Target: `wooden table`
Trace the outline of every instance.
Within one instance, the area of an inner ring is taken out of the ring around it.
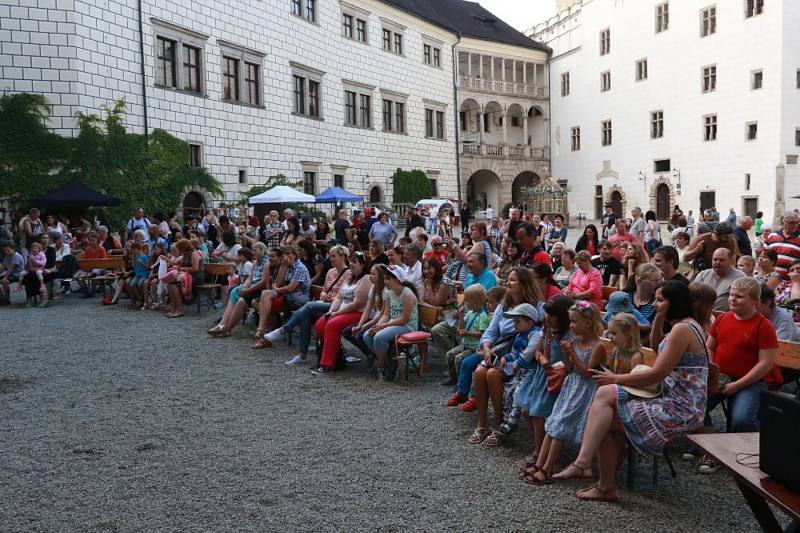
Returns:
[[[737,461],[737,454],[744,464],[758,463],[758,457],[742,457],[742,454],[759,454],[759,433],[722,433],[720,434],[696,434],[688,435],[688,439],[698,448],[730,472],[764,532],[783,532],[768,503],[773,505],[792,518],[793,524],[786,531],[795,531],[800,521],[800,494],[796,493],[772,480],[758,468],[745,466]]]

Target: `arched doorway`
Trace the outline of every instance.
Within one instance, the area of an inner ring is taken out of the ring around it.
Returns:
[[[478,143],[480,136],[479,129],[481,125],[481,108],[478,102],[471,97],[463,101],[460,106],[459,122],[461,141],[467,143]]]
[[[369,194],[369,202],[372,204],[378,204],[383,203],[383,198],[382,191],[380,187],[376,185],[371,188]]]
[[[547,145],[547,141],[545,131],[545,119],[543,111],[539,107],[533,106],[528,113],[528,138],[525,143],[534,147],[544,147]]]
[[[527,139],[524,138],[524,128],[523,121],[525,116],[525,112],[521,106],[515,103],[509,106],[505,116],[508,121],[507,134],[507,144],[510,146],[515,146],[527,144]]]
[[[621,217],[623,213],[622,199],[622,195],[620,191],[615,190],[611,192],[611,202],[613,211],[616,217]]]
[[[656,190],[656,215],[659,220],[669,220],[670,216],[670,190],[668,185],[661,183]]]
[[[183,217],[185,220],[188,215],[200,216],[205,210],[204,198],[201,194],[195,191],[190,191],[185,196],[182,203]]]
[[[467,200],[469,204],[477,203],[480,210],[484,210],[490,205],[497,214],[502,207],[500,204],[500,181],[497,175],[491,171],[483,169],[476,172],[470,177],[467,183]]]
[[[522,188],[529,187],[536,185],[540,182],[540,177],[535,173],[530,171],[526,171],[519,174],[514,180],[512,184],[512,203],[515,207],[525,202],[522,192]]]

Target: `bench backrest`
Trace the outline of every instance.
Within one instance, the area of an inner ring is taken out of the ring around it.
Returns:
[[[775,362],[777,366],[789,369],[800,370],[800,343],[789,341],[779,341],[779,351]]]
[[[113,270],[122,270],[124,265],[123,260],[123,256],[116,256],[97,259],[77,259],[77,265],[79,269],[88,271],[96,269]]]
[[[207,275],[216,276],[225,276],[225,263],[207,263],[204,267],[204,271]]]
[[[421,303],[418,308],[420,324],[425,328],[429,329],[436,325],[440,321],[439,316],[442,308],[423,303]]]
[[[657,356],[656,351],[650,348],[642,347],[640,351],[642,353],[644,364],[651,367],[654,366]],[[607,338],[601,337],[600,340],[605,346],[607,353],[607,359],[606,364],[610,366],[610,358],[615,346],[611,340]]]

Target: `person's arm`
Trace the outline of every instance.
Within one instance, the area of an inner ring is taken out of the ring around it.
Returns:
[[[581,361],[579,357],[572,356],[571,359],[572,364],[583,377],[590,378],[591,374],[590,370],[605,362],[607,358],[607,353],[605,345],[601,342],[597,342],[594,347],[587,363],[585,364]]]
[[[657,347],[663,339],[664,336],[663,331],[666,318],[666,313],[659,310],[655,315],[652,323],[652,327],[650,333],[650,347]],[[660,310],[663,306],[659,308]]]
[[[778,347],[767,348],[759,346],[758,361],[749,372],[742,377],[725,385],[721,392],[724,396],[731,396],[752,384],[762,379],[770,372],[774,365],[778,352]],[[767,319],[760,321],[759,330],[766,327],[768,331],[759,331],[758,335],[762,337],[763,342],[760,344],[770,344],[777,343],[777,339],[774,338],[774,329]]]
[[[430,295],[427,299],[427,303],[434,306],[439,307],[444,306],[448,301],[450,296],[451,290],[449,286],[442,283],[437,290]],[[427,294],[427,288],[426,291]]]
[[[479,340],[479,346],[484,355],[485,359],[487,363],[492,352],[492,346],[496,341],[500,339],[500,322],[502,319],[502,311],[496,310],[488,327],[483,333]]]
[[[684,254],[684,261],[688,262],[692,260],[702,253],[704,247],[704,243],[708,238],[709,234],[705,234],[700,236],[690,245],[688,250]]]
[[[599,274],[599,271],[594,271],[590,272],[589,277],[589,288],[585,291],[575,294],[575,298],[582,299],[592,299],[597,293],[602,294],[602,278]]]
[[[630,361],[630,365],[631,369],[635,368],[638,365],[644,364],[644,359],[642,353],[639,351],[637,351],[631,355]]]

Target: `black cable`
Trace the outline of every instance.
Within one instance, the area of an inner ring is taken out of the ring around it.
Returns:
[[[735,457],[736,462],[741,465],[750,468],[759,468],[760,465],[759,460],[759,453],[738,453]]]

